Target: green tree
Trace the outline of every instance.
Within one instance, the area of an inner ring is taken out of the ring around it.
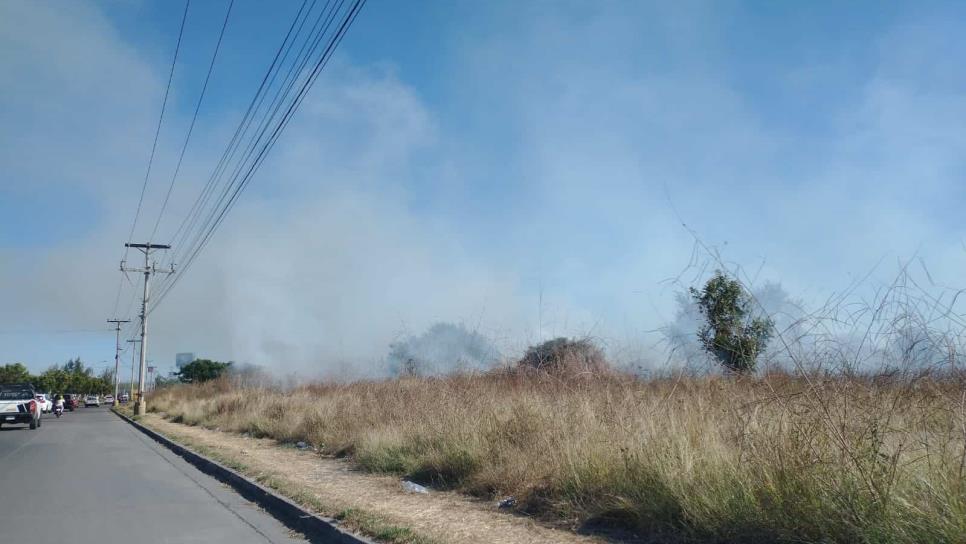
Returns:
[[[758,356],[765,348],[773,333],[774,326],[772,321],[766,317],[754,317],[751,312],[752,299],[737,280],[730,278],[719,270],[705,285],[701,291],[691,288],[690,292],[706,321],[698,331],[699,338],[705,350],[729,370],[736,372],[746,372],[754,370]]]
[[[48,392],[59,393],[67,392],[66,388],[69,384],[71,377],[69,373],[57,366],[53,366],[39,375],[36,379],[34,385],[42,391]]]
[[[94,370],[85,366],[79,357],[73,359],[69,359],[63,366],[63,370],[68,373],[75,375],[91,376]]]
[[[0,384],[27,383],[32,381],[32,378],[27,368],[22,363],[13,363],[0,366]]]
[[[199,383],[218,378],[220,376],[229,369],[232,363],[225,363],[204,359],[197,359],[183,366],[177,374],[179,380],[183,383]]]
[[[88,393],[103,394],[113,391],[113,370],[105,370],[101,376],[95,377],[93,368],[85,366],[79,357],[69,360],[61,366],[53,366],[34,378],[34,385],[41,390],[59,394],[76,393],[84,394]]]

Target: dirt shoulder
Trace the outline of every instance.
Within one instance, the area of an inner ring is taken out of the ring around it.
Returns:
[[[314,452],[281,445],[273,440],[256,438],[170,422],[154,413],[140,419],[141,423],[203,454],[211,456],[289,497],[321,515],[341,518],[351,527],[383,541],[400,542],[464,543],[469,542],[506,543],[598,543],[602,540],[545,527],[527,518],[499,511],[495,505],[471,499],[457,493],[434,491],[428,494],[415,494],[404,491],[399,479],[362,473],[351,469],[346,461],[322,457]]]

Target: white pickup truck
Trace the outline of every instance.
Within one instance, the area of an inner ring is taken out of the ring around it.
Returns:
[[[33,387],[28,384],[18,384],[16,385],[0,385],[0,426],[7,424],[28,424],[30,429],[36,429],[41,426],[41,417],[42,407],[35,397]]]

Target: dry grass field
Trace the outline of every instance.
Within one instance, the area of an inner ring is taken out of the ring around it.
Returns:
[[[306,441],[331,456],[349,456],[360,469],[400,475],[488,499],[515,496],[520,511],[575,529],[619,528],[644,540],[691,542],[842,542],[893,543],[966,542],[966,379],[947,376],[834,377],[773,375],[739,378],[683,376],[652,381],[614,373],[564,377],[538,372],[501,373],[309,385],[290,390],[226,380],[159,390],[150,399],[151,408],[178,422],[288,441]]]

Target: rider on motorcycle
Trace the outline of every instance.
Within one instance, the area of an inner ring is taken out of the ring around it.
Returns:
[[[55,412],[58,417],[63,413],[65,405],[65,401],[63,395],[57,395],[55,403]]]

